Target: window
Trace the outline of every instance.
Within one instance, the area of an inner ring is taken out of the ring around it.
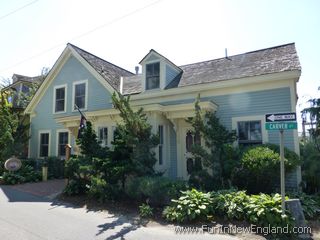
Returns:
[[[66,101],[65,100],[66,88],[64,87],[56,87],[54,91],[55,99],[55,107],[54,111],[57,113],[58,112],[64,112],[65,110],[65,105]]]
[[[75,106],[76,104],[79,108],[80,109],[86,109],[87,91],[87,81],[83,81],[75,83],[74,82],[74,87],[73,91],[74,95],[74,99],[73,100]],[[74,105],[74,110],[76,110],[76,108]]]
[[[42,157],[48,157],[49,155],[49,133],[40,133],[40,151],[39,156]]]
[[[164,135],[163,126],[161,125],[160,124],[158,128],[159,136],[159,165],[162,165],[163,163],[163,151]]]
[[[157,63],[147,64],[146,67],[146,88],[147,90],[159,88],[160,86],[160,64],[159,62]]]
[[[239,144],[246,146],[249,145],[262,144],[262,138],[261,125],[261,121],[242,121],[238,122],[238,130]]]
[[[106,127],[99,127],[98,130],[98,135],[99,133],[98,138],[99,140],[103,146],[106,146],[108,142],[108,128]]]
[[[65,147],[67,143],[68,145],[68,134],[69,136],[68,132],[59,132],[58,135],[58,157],[66,156],[66,149]]]

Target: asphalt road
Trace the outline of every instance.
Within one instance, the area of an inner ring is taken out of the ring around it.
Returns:
[[[20,191],[9,186],[0,186],[0,240],[80,240],[103,239],[109,240],[116,239],[155,240],[186,239],[195,240],[199,239],[222,240],[234,240],[238,238],[229,235],[207,234],[200,233],[196,234],[176,234],[174,230],[174,226],[165,226],[159,225],[145,227],[134,222],[133,219],[128,219],[124,216],[117,216],[104,212],[100,212],[88,211],[83,208],[77,208],[71,205],[66,204]]]

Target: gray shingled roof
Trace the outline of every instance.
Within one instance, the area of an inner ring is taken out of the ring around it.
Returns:
[[[88,62],[115,90],[119,91],[120,81],[120,77],[133,76],[134,74],[122,68],[102,59],[84,50],[69,43],[68,44]]]
[[[241,54],[218,59],[201,62],[180,66],[183,71],[182,74],[178,75],[166,88],[171,88],[187,86],[214,82],[241,78],[282,72],[296,70],[301,70],[299,59],[293,42],[289,44],[283,45]],[[124,78],[123,89],[123,94],[135,94],[141,92],[141,75]]]

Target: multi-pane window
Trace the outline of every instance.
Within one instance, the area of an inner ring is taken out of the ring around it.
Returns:
[[[164,132],[163,125],[159,125],[158,129],[159,133],[159,165],[162,165],[163,163],[163,152],[164,136]]]
[[[146,67],[146,88],[147,90],[159,88],[160,86],[160,64],[158,61],[157,63],[147,64]]]
[[[68,144],[68,132],[59,132],[58,135],[58,156],[61,157],[66,156],[66,144]]]
[[[49,153],[49,133],[41,133],[40,136],[40,152],[39,156],[42,157],[48,157]]]
[[[238,122],[238,130],[239,144],[244,145],[244,146],[249,145],[262,144],[262,138],[261,121],[242,121]]]
[[[108,128],[106,127],[101,127],[99,128],[98,129],[98,138],[102,145],[105,146],[107,145],[108,137]]]
[[[74,101],[75,105],[76,105],[81,109],[85,109],[86,107],[86,83],[79,83],[74,86]],[[75,108],[76,110],[76,107]]]
[[[65,110],[65,87],[60,87],[62,88],[56,88],[55,91],[55,112],[64,112]]]

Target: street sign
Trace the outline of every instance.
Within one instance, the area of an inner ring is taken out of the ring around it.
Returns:
[[[292,113],[280,113],[270,114],[266,114],[265,117],[266,122],[275,122],[292,121],[296,121],[296,113],[294,112],[290,112]]]
[[[267,122],[266,124],[265,122],[265,126],[266,130],[290,130],[297,129],[297,122]]]

